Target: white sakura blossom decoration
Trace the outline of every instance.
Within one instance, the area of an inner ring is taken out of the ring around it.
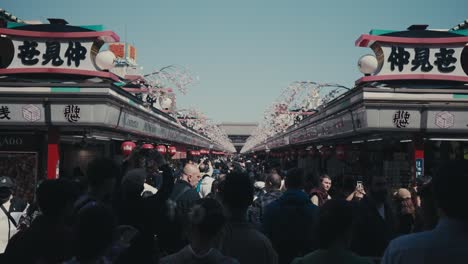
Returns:
[[[180,123],[185,126],[190,128],[203,135],[204,135],[220,146],[225,150],[229,152],[236,152],[235,148],[225,131],[221,129],[219,125],[212,122],[212,120],[208,119],[205,114],[193,108],[189,109],[185,109],[177,111],[177,118]]]
[[[309,81],[298,81],[291,84],[282,91],[280,97],[270,106],[265,110],[263,119],[257,128],[247,140],[241,152],[242,153],[249,151],[261,143],[265,143],[270,138],[279,133],[285,132],[290,127],[297,124],[303,120],[305,116],[312,115],[318,112],[323,106],[339,96],[343,93],[343,89],[350,90],[350,88],[338,84],[330,83],[320,83]]]

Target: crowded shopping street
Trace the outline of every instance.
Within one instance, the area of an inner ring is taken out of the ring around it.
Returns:
[[[450,8],[439,8],[431,1],[385,3],[382,12],[374,1],[365,4],[291,3],[181,3],[157,1],[84,1],[56,3],[51,0],[35,1],[17,0],[0,7],[0,263],[53,264],[157,263],[168,264],[291,264],[336,263],[366,264],[468,263],[468,200],[464,194],[468,187],[468,33],[467,4],[455,4]]]

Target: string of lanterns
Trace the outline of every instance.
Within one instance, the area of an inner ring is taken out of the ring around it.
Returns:
[[[177,154],[177,147],[175,146],[167,146],[162,144],[156,145],[156,146],[150,143],[143,143],[141,146],[142,149],[154,149],[163,155],[168,155],[172,157]],[[221,151],[217,151],[204,149],[199,149],[201,150],[192,150],[188,151],[188,154],[192,156],[200,156],[212,154],[213,155],[225,155],[226,153]],[[124,156],[128,156],[137,148],[137,144],[135,142],[131,141],[124,141],[121,145],[121,149],[122,153]]]

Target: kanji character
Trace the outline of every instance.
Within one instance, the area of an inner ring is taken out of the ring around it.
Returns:
[[[36,49],[38,45],[38,43],[34,41],[24,41],[23,44],[18,47],[20,52],[19,52],[17,56],[21,59],[21,62],[25,65],[29,65],[29,66],[37,64],[39,62],[39,58],[33,58],[41,53]]]
[[[453,57],[454,51],[455,53],[454,49],[440,48],[440,52],[435,54],[436,59],[437,60],[433,63],[437,65],[439,71],[443,73],[448,73],[454,71],[456,67],[455,66],[451,66],[449,67],[450,64],[457,62],[457,59]]]
[[[388,60],[391,64],[391,70],[394,71],[396,65],[398,66],[398,70],[401,72],[403,69],[404,65],[408,64],[410,55],[403,47],[396,47],[392,46],[392,50]]]
[[[420,67],[421,67],[421,71],[426,72],[430,72],[433,68],[434,67],[430,64],[429,59],[430,52],[429,48],[415,48],[415,58],[411,61],[412,65],[414,65],[411,69],[411,71],[414,71]]]
[[[84,60],[86,57],[87,50],[85,47],[81,46],[81,42],[74,42],[70,41],[67,49],[65,53],[65,57],[67,57],[67,65],[70,66],[72,61],[74,62],[77,68],[80,64],[80,60]]]
[[[44,55],[42,56],[44,60],[43,59],[42,65],[46,65],[48,63],[52,60],[52,65],[55,66],[60,66],[62,65],[64,61],[60,58],[60,51],[61,45],[60,47],[60,42],[56,41],[47,41],[46,43],[45,41],[46,47],[46,51]]]

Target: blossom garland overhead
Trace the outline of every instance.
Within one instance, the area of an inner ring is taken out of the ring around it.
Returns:
[[[344,90],[350,90],[350,88],[338,84],[330,83],[320,83],[309,81],[298,81],[291,84],[282,91],[278,99],[272,105],[268,107],[264,113],[263,119],[257,128],[247,140],[241,152],[242,153],[248,152],[260,144],[265,143],[270,138],[279,133],[285,132],[290,127],[299,123],[308,115],[312,115],[320,111],[324,104],[328,103],[342,94]]]

